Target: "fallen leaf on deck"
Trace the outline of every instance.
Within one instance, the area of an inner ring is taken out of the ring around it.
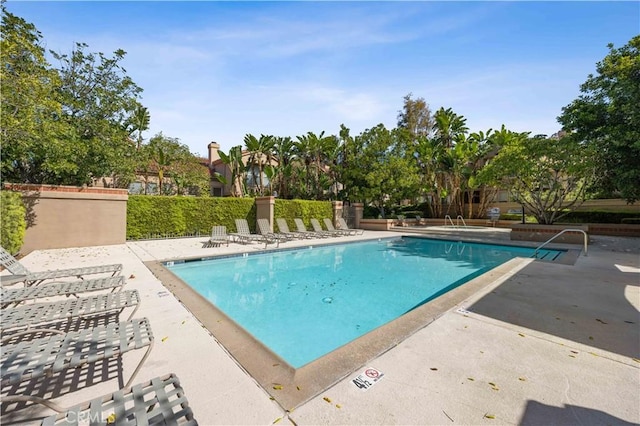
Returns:
[[[130,279],[135,279],[135,275],[133,274],[131,274],[129,278]]]
[[[327,403],[331,403],[331,399],[327,397],[323,397],[323,401],[324,399]]]
[[[162,338],[161,341],[164,342],[168,339],[168,336],[166,336]]]
[[[493,419],[495,419],[495,416],[491,414],[488,414],[488,413],[484,415],[484,418]]]
[[[273,387],[274,390],[282,390],[283,388],[283,386],[279,384],[275,384]]]
[[[276,419],[275,419],[273,423],[271,424],[275,424],[282,420],[282,418],[280,417]]]

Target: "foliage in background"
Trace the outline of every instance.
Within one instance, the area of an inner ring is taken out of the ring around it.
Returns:
[[[629,224],[640,224],[640,213],[628,212],[595,211],[572,211],[562,218],[561,222],[566,223],[592,223]]]
[[[23,244],[26,228],[26,209],[22,201],[22,196],[20,192],[5,191],[1,191],[0,208],[0,245],[12,254],[17,254]]]
[[[580,141],[593,147],[598,153],[597,178],[592,189],[596,194],[607,196],[621,196],[631,203],[640,199],[640,35],[633,38],[623,47],[614,50],[613,44],[609,44],[609,54],[596,65],[597,75],[590,75],[580,88],[582,94],[570,104],[563,108],[559,121],[567,131]]]
[[[0,51],[1,107],[0,117],[2,145],[1,171],[2,180],[23,183],[70,185],[80,186],[101,184],[108,187],[127,188],[136,178],[136,171],[148,175],[150,162],[155,162],[155,171],[173,179],[172,193],[209,194],[208,168],[197,163],[198,159],[174,138],[158,137],[168,141],[159,148],[145,146],[142,133],[149,128],[150,118],[149,111],[138,102],[142,90],[127,74],[121,64],[126,54],[122,49],[115,50],[112,56],[88,51],[88,44],[77,42],[70,53],[49,52],[59,64],[55,68],[46,61],[43,37],[34,25],[8,12],[2,3],[2,43]]]
[[[64,124],[55,118],[62,116],[62,106],[56,96],[56,91],[59,86],[59,77],[46,60],[41,33],[33,25],[6,11],[5,5],[1,3],[0,8],[2,16],[2,35],[0,47],[0,109],[0,132],[2,144],[1,171],[2,180],[29,183],[40,183],[61,172],[73,169],[73,165],[68,159],[72,153],[72,148],[64,140]]]
[[[286,219],[290,229],[296,229],[293,218],[301,218],[309,230],[310,228],[310,218],[316,218],[322,222],[322,218],[329,218],[333,219],[333,210],[332,203],[327,201],[293,200],[288,200],[276,199],[274,207],[274,217]],[[277,223],[273,225],[277,228]]]
[[[235,218],[246,218],[250,225],[255,224],[255,210],[254,199],[250,198],[175,197],[159,196],[155,197],[137,196],[129,196],[127,207],[127,239],[141,239],[153,237],[162,237],[199,234],[209,235],[213,225],[226,225],[228,232],[235,232]]]

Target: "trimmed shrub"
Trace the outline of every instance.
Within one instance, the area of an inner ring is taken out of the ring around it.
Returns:
[[[24,238],[26,229],[26,209],[22,200],[22,194],[18,192],[6,191],[1,191],[0,220],[0,239],[2,247],[12,254],[17,254],[24,242]]]
[[[316,218],[322,222],[323,217],[333,219],[333,210],[332,203],[327,201],[295,200],[276,199],[274,209],[274,218],[285,218],[291,230],[296,229],[293,218],[301,218],[307,227],[311,229],[310,218]],[[274,224],[275,228],[278,225]]]
[[[624,219],[631,219],[638,218],[638,213],[632,212],[622,212],[600,211],[573,211],[559,220],[558,223],[605,223],[612,224],[629,223]]]
[[[127,238],[132,240],[148,238],[152,236],[163,237],[185,235],[210,234],[213,225],[223,225],[227,227],[228,232],[235,232],[235,218],[246,218],[251,226],[254,226],[256,217],[255,200],[251,198],[188,197],[156,196],[131,195],[128,200],[127,207]]]

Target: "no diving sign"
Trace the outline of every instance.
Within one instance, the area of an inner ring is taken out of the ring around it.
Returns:
[[[352,381],[356,386],[362,390],[367,390],[381,379],[384,375],[382,372],[374,368],[368,367],[360,374],[355,378]]]

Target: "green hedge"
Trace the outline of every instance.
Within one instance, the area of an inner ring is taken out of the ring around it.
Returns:
[[[557,223],[606,223],[610,224],[635,223],[629,219],[636,219],[640,217],[640,213],[628,212],[595,211],[574,211],[563,217]]]
[[[203,234],[209,234],[213,225],[223,225],[227,227],[228,232],[236,232],[235,218],[246,218],[251,228],[255,226],[256,211],[254,198],[186,197],[158,196],[129,196],[127,207],[127,239],[144,239],[152,236],[157,237]]]
[[[0,202],[0,241],[2,247],[12,254],[17,254],[24,242],[24,238],[26,229],[26,209],[23,203],[21,193],[9,191],[2,191]]]
[[[301,218],[309,230],[311,229],[310,218],[316,218],[322,223],[323,218],[333,218],[333,210],[332,203],[328,201],[293,200],[276,199],[274,209],[274,218],[285,218],[291,230],[296,229],[293,218]],[[273,225],[277,228],[277,223]]]

